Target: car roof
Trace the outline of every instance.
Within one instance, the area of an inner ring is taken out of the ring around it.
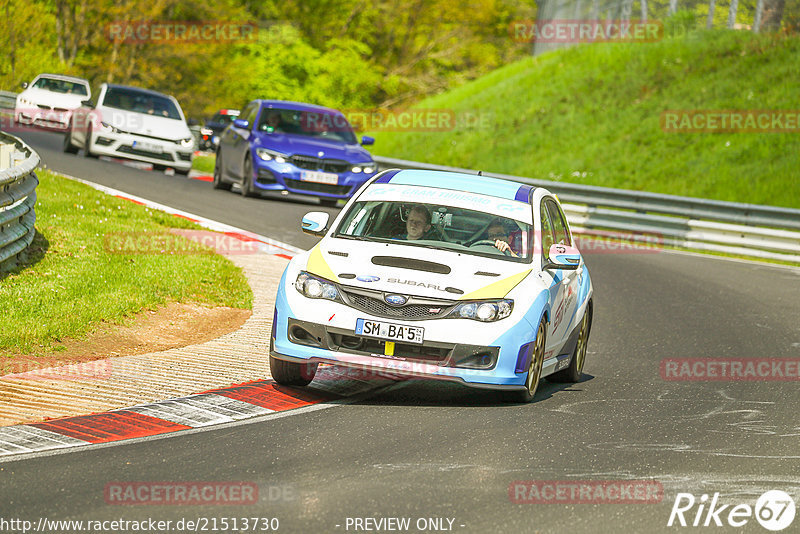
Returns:
[[[45,78],[49,78],[79,83],[89,85],[88,80],[81,78],[73,76],[59,74],[45,73],[39,73],[35,78],[35,79]]]
[[[313,111],[340,114],[342,113],[335,109],[311,104],[291,101],[273,100],[260,99],[255,101],[259,103],[260,106],[270,108],[277,108],[295,111]]]
[[[108,87],[106,88],[121,89],[128,89],[137,91],[155,96],[159,96],[163,97],[172,98],[171,96],[157,91],[152,90],[139,87],[108,83],[102,84]]]
[[[388,171],[377,178],[374,183],[432,187],[470,193],[482,194],[504,199],[530,203],[531,193],[535,188],[534,186],[497,178],[456,172],[423,170],[419,169]]]

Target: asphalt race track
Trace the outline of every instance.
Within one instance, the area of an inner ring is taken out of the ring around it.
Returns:
[[[595,287],[595,315],[583,381],[573,385],[543,383],[532,405],[501,404],[494,393],[447,384],[405,381],[353,402],[316,409],[301,409],[240,424],[0,463],[0,499],[4,517],[100,520],[124,519],[191,520],[214,518],[252,517],[279,518],[279,532],[389,532],[356,518],[410,518],[410,532],[435,531],[435,527],[467,533],[500,532],[656,532],[666,531],[765,532],[752,515],[741,529],[727,525],[728,513],[737,503],[753,505],[766,490],[780,490],[800,496],[800,425],[796,368],[794,380],[697,381],[663,379],[661,360],[680,358],[800,358],[800,270],[664,251],[637,253],[603,250],[585,256]],[[315,241],[298,230],[302,213],[320,208],[314,201],[247,199],[233,193],[214,191],[209,183],[61,153],[61,135],[34,131],[20,136],[38,151],[47,167],[308,249]],[[253,483],[259,487],[258,503],[244,506],[108,505],[103,495],[106,484],[124,481],[204,481]],[[609,481],[656,480],[664,490],[661,502],[623,504],[612,502],[568,503],[555,498],[546,504],[512,502],[519,481]],[[699,502],[684,515],[691,526],[702,496],[719,493],[719,503],[731,505],[719,515],[725,526],[667,528],[677,493],[692,493]],[[798,530],[799,517],[786,532]]]

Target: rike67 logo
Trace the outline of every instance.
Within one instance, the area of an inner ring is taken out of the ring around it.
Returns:
[[[764,528],[771,531],[780,531],[786,529],[794,520],[796,511],[795,502],[788,493],[778,490],[764,492],[757,500],[754,508],[747,504],[720,504],[719,499],[719,493],[714,493],[709,503],[709,496],[705,493],[698,499],[690,493],[678,493],[671,511],[667,526],[688,526],[699,527],[720,526],[741,527],[745,525],[754,517],[759,524]]]

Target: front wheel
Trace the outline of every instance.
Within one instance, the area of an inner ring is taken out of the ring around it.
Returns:
[[[588,339],[591,328],[591,320],[592,308],[590,302],[584,314],[581,324],[578,340],[575,349],[568,367],[560,371],[549,376],[548,380],[554,382],[565,382],[574,383],[579,382],[581,378],[586,356]]]
[[[241,188],[241,194],[245,197],[254,197],[258,195],[254,188],[253,181],[253,171],[252,162],[249,154],[245,159],[244,164],[242,181],[240,186]]]
[[[537,330],[534,346],[528,368],[524,390],[506,392],[505,399],[510,402],[525,403],[531,402],[534,398],[541,379],[544,358],[546,335],[546,323],[543,317]]]
[[[305,386],[309,384],[315,376],[318,365],[317,363],[295,363],[277,359],[270,355],[269,359],[271,375],[275,382],[281,385],[292,386]]]
[[[91,152],[92,134],[92,129],[88,127],[86,134],[84,142],[84,156],[88,158],[97,158],[97,156]]]
[[[231,188],[232,184],[225,182],[222,177],[222,157],[221,151],[216,154],[212,185],[213,189],[229,191]]]
[[[78,148],[73,144],[72,135],[72,124],[71,122],[64,134],[63,149],[65,153],[75,154],[78,152]]]

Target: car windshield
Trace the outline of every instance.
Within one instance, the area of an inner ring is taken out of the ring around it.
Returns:
[[[51,78],[40,78],[35,81],[32,87],[53,92],[65,94],[72,94],[82,96],[88,96],[88,87],[82,84],[69,81]]]
[[[121,88],[109,88],[105,95],[103,105],[109,107],[133,112],[159,116],[171,119],[179,120],[183,119],[177,107],[172,100],[166,97],[151,93],[133,89]]]
[[[237,118],[240,112],[233,112],[229,111],[227,114],[217,113],[212,118],[209,122],[219,124],[227,125],[233,122],[233,120]]]
[[[343,115],[337,113],[318,111],[302,111],[272,108],[267,108],[262,111],[258,126],[259,131],[271,133],[282,133],[317,138],[329,139],[349,144],[358,144],[351,126]]]
[[[455,251],[467,254],[521,262],[529,262],[532,254],[532,238],[531,225],[523,221],[449,205],[383,201],[363,201],[354,203],[337,229],[335,237],[370,241],[385,242]],[[499,245],[498,241],[505,242],[508,246]]]

